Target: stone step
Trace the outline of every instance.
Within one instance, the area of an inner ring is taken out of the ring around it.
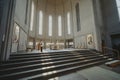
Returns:
[[[0,65],[0,69],[4,69],[9,68],[23,66],[28,65],[32,65],[42,63],[46,63],[53,62],[54,64],[54,62],[67,60],[74,59],[78,58],[82,60],[87,59],[96,58],[101,57],[105,57],[103,56],[81,56],[83,57],[79,56],[71,56],[73,57],[67,56],[69,57],[63,57],[52,59],[53,58],[46,59],[34,60],[30,61],[32,60],[28,61],[20,62],[13,63],[5,64]]]
[[[80,55],[87,55],[84,53],[64,53],[66,54],[53,55],[43,55],[39,54],[41,55],[28,56],[15,56],[10,58],[10,60],[18,60],[22,58],[23,59],[32,58],[30,57],[34,58],[32,57],[36,58],[40,57],[43,58],[54,57],[52,58],[61,57],[67,56]],[[87,54],[90,55],[96,55],[98,54],[94,54],[90,53],[92,54]]]
[[[41,68],[42,67],[39,68],[26,71],[17,72],[8,74],[1,75],[0,78],[6,77],[10,78],[8,77],[16,77],[20,78],[23,77],[32,76],[33,74],[36,75],[42,73],[49,72],[53,70],[58,70],[71,67],[72,65],[72,67],[82,65],[89,63],[96,62],[98,61],[108,59],[106,58],[96,58],[98,59],[93,59],[80,61],[69,63],[57,65],[49,66]]]
[[[36,53],[38,54],[35,53],[37,55],[33,55],[34,53],[33,54],[29,55],[31,54],[25,55],[11,55],[10,59],[16,59],[23,58],[36,57],[41,56],[39,57],[44,56],[55,56],[53,57],[57,56],[55,57],[60,56],[71,55],[75,55],[79,54],[84,55],[89,54],[87,55],[92,54],[96,55],[94,53],[86,52],[82,53],[74,52],[66,52],[62,53],[62,51],[60,54],[60,51],[58,55],[58,53],[50,53],[52,54],[48,53]]]
[[[95,55],[97,54],[92,54],[84,55],[86,54],[83,55],[79,54],[75,54],[73,55],[64,55],[60,57],[58,56],[56,57],[52,56],[48,56],[44,57],[46,56],[38,57],[40,56],[36,57],[32,57],[26,58],[14,59],[12,61],[12,59],[5,63],[7,63],[20,62],[26,61],[35,60],[45,59],[49,59],[50,58],[56,60],[54,59],[58,59],[62,57],[63,58],[65,58],[70,57],[68,58],[73,57],[78,57],[91,56]]]
[[[74,52],[83,53],[90,53],[90,51],[88,50],[77,50],[73,51],[67,51],[55,52],[43,53],[23,53],[19,54],[21,53],[17,54],[19,53],[11,54],[11,56],[24,56],[27,55],[25,56],[32,55],[37,55],[41,54],[46,55],[50,55],[61,54]]]
[[[8,68],[4,68],[0,70],[0,75],[3,75],[7,73],[7,74],[10,73],[19,72],[24,70],[25,71],[38,68],[39,66],[39,68],[42,67],[40,68],[45,67],[49,66],[48,67],[50,66],[59,65],[70,63],[81,61],[85,61],[88,60],[88,61],[92,59],[96,59],[101,58],[103,57],[85,57],[87,58],[84,57],[82,58],[77,58],[65,60],[56,61],[52,62],[45,62],[34,64],[27,65],[23,66],[24,65],[21,66]],[[108,57],[104,57],[102,58],[106,58]]]
[[[96,65],[104,63],[108,61],[109,60],[104,59],[106,60],[102,59],[98,59],[97,61],[95,60],[91,62],[89,61],[87,61],[88,63],[83,62],[86,64],[79,65],[82,63],[78,62],[67,64],[56,66],[46,68],[48,69],[43,68],[45,69],[40,68],[32,70],[20,72],[17,72],[13,74],[9,74],[2,76],[0,76],[0,78],[1,80],[8,79],[13,80],[14,79],[29,80],[27,79],[40,80],[48,80],[46,79],[51,78],[67,74],[75,71],[80,70],[84,68],[85,68]]]
[[[102,54],[96,51],[92,50],[79,50],[75,51],[65,51],[61,52],[45,53],[33,53],[27,54],[29,53],[19,54],[12,54],[10,60],[6,62],[0,64],[0,80],[8,79],[10,80],[14,80],[18,79],[25,80],[29,79],[36,80],[49,80],[47,79],[51,78],[64,75],[79,70],[93,66],[99,65],[109,61],[111,61],[113,60],[109,54]]]
[[[107,66],[111,67],[115,67],[120,66],[120,60],[116,60],[112,61],[105,63]]]

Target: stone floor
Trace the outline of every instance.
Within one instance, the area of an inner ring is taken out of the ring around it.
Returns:
[[[101,65],[100,67],[102,67],[102,68],[110,70],[115,72],[119,74],[120,74],[120,65],[116,67],[111,68],[113,67],[109,67],[105,65]]]
[[[120,80],[120,73],[119,75],[120,70],[120,66],[113,69],[113,68],[106,67],[102,65],[100,66],[98,66],[86,69],[75,72],[74,73],[59,77],[58,77],[51,79],[48,80]],[[50,52],[54,52],[69,51],[73,51],[78,49],[68,49],[58,50],[54,50],[44,49],[43,52],[45,53]],[[30,53],[40,53],[40,51],[36,50],[34,50]]]
[[[100,67],[94,67],[80,71],[76,72],[81,75],[82,75],[89,80],[120,80],[120,74],[114,72]]]
[[[68,48],[66,49],[56,50],[44,49],[43,50],[44,53],[51,52],[59,52],[64,51],[68,51],[81,50],[88,50],[86,49],[78,49]],[[40,53],[40,51],[38,50],[33,50],[33,51],[29,53]]]
[[[71,74],[59,77],[54,78],[52,79],[48,79],[51,80],[120,80],[120,74],[117,73],[107,69],[97,66],[95,67],[90,68],[75,72]]]

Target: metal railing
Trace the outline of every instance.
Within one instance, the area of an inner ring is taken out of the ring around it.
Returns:
[[[120,58],[119,53],[119,51],[118,50],[107,47],[103,47],[103,53],[105,54],[109,52],[110,54],[112,52],[113,59],[115,54],[117,57],[118,60]]]

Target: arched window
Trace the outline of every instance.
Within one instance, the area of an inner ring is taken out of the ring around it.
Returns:
[[[67,24],[68,30],[68,34],[71,34],[71,29],[70,18],[70,13],[68,11],[67,16]]]
[[[49,34],[47,35],[52,36],[52,16],[50,14],[49,19]]]
[[[61,16],[58,16],[58,35],[61,36],[62,36],[62,20]]]
[[[80,16],[79,7],[79,3],[77,3],[75,7],[76,9],[76,15],[77,27],[77,31],[80,31]]]
[[[43,27],[43,14],[41,10],[39,13],[39,34],[42,35]]]
[[[117,7],[118,11],[119,19],[120,21],[120,0],[116,0]]]
[[[32,32],[33,28],[34,23],[33,25],[34,21],[34,2],[32,2],[31,9],[31,16],[30,29]]]

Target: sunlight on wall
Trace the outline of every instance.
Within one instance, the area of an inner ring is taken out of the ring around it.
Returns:
[[[61,16],[58,16],[58,36],[62,36],[62,21]]]
[[[67,22],[68,30],[68,34],[71,34],[71,30],[70,19],[70,13],[68,11],[67,16]]]
[[[31,12],[31,18],[30,29],[32,32],[33,28],[34,18],[34,3],[32,1]]]
[[[119,19],[120,21],[120,0],[116,0],[117,7],[118,11]]]
[[[49,19],[49,34],[47,35],[52,36],[52,16],[50,14]]]
[[[43,31],[42,33],[43,29],[43,14],[41,10],[39,13],[39,34],[42,35]]]

